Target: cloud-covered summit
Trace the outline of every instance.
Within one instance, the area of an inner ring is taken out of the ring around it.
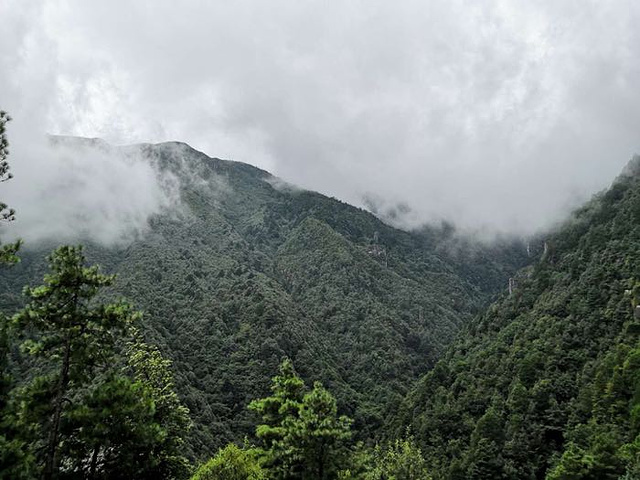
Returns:
[[[101,137],[114,144],[182,140],[212,156],[242,160],[263,167],[287,181],[358,204],[374,198],[380,211],[403,207],[409,225],[445,218],[465,228],[527,233],[549,225],[590,194],[608,185],[640,145],[640,3],[630,0],[607,2],[529,2],[512,0],[403,2],[359,1],[333,3],[310,1],[166,2],[8,0],[0,4],[0,106],[15,116],[10,132],[14,144],[15,184],[21,182],[17,163],[34,161],[29,157],[19,158],[20,144],[43,132]]]

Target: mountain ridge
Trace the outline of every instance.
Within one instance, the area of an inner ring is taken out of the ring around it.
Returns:
[[[513,478],[558,480],[572,478],[635,478],[640,472],[639,428],[635,412],[640,407],[638,393],[640,387],[633,369],[638,352],[640,327],[634,310],[639,301],[640,262],[640,173],[637,155],[608,189],[594,196],[557,230],[546,236],[544,252],[538,261],[516,275],[519,281],[510,294],[504,293],[487,310],[466,325],[431,371],[416,384],[395,420],[397,430],[410,423],[437,479]]]
[[[266,179],[277,178],[249,164],[212,158],[182,143],[117,147],[122,151],[136,151],[161,172],[171,172],[177,179],[183,213],[160,212],[149,219],[148,233],[126,245],[104,246],[91,241],[86,245],[87,257],[119,277],[112,294],[125,296],[145,312],[143,334],[173,361],[178,391],[196,423],[188,440],[189,455],[207,456],[226,443],[250,434],[255,420],[245,406],[253,399],[268,392],[268,381],[283,357],[291,357],[303,378],[321,381],[336,394],[341,409],[353,416],[363,439],[374,437],[417,377],[426,372],[463,323],[506,286],[507,278],[528,259],[521,241],[489,247],[450,237],[450,233],[432,228],[418,234],[395,229],[364,210],[315,192],[276,188]],[[17,286],[36,281],[44,270],[45,245],[30,245],[27,239],[21,264],[0,274],[1,304],[8,312],[17,309],[22,301]]]

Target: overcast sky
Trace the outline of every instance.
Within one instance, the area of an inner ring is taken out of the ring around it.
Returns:
[[[243,161],[265,168],[288,181],[360,205],[369,197],[384,210],[402,202],[412,209],[404,220],[413,225],[446,217],[464,228],[526,233],[546,227],[566,214],[569,208],[610,183],[634,152],[640,152],[640,2],[633,0],[466,1],[445,0],[395,1],[167,1],[95,0],[59,1],[1,0],[0,11],[0,106],[14,116],[9,133],[15,147],[11,159],[16,176],[10,189],[23,191],[17,210],[28,208],[30,195],[41,197],[48,179],[40,179],[40,193],[19,179],[49,175],[52,168],[42,169],[28,146],[45,133],[101,137],[115,144],[181,140],[210,155]]]

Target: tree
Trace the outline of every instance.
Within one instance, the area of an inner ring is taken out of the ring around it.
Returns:
[[[191,480],[263,480],[267,478],[265,470],[260,465],[258,461],[258,455],[255,449],[242,449],[234,444],[229,444],[224,448],[219,450],[215,457],[214,457],[200,467]]]
[[[56,478],[79,478],[121,480],[129,479],[176,478],[172,475],[167,475],[155,453],[155,446],[163,442],[165,433],[154,420],[155,406],[144,384],[114,372],[95,385],[89,387],[88,392],[66,410],[60,429],[61,442],[58,455],[61,460],[62,467]]]
[[[372,465],[371,471],[365,474],[364,478],[367,480],[429,480],[431,477],[428,471],[427,465],[420,449],[411,435],[406,438],[402,439],[397,439],[385,447],[377,446],[373,451],[370,461]]]
[[[173,375],[171,371],[171,361],[164,358],[157,347],[145,343],[138,332],[134,331],[133,338],[128,345],[128,368],[132,377],[145,387],[145,395],[153,402],[154,410],[152,421],[158,425],[162,431],[161,441],[156,443],[149,454],[157,468],[158,476],[164,478],[179,478],[184,476],[191,470],[188,460],[184,455],[184,442],[183,438],[191,427],[191,422],[188,409],[182,405],[175,389]]]
[[[84,478],[96,478],[113,480],[134,478],[139,479],[164,479],[187,478],[190,472],[189,462],[182,453],[184,443],[182,437],[188,430],[190,423],[187,410],[180,402],[173,388],[173,378],[170,370],[170,362],[162,357],[157,349],[145,344],[137,334],[128,346],[128,367],[110,370],[100,382],[95,382],[75,405],[69,407],[61,427],[61,435],[64,439],[59,455],[66,460],[67,469],[75,473],[81,473]]]
[[[24,455],[24,443],[17,438],[11,424],[7,410],[8,394],[12,387],[14,381],[8,371],[8,364],[7,359],[9,351],[9,319],[0,311],[0,461],[0,478],[4,477],[4,471],[11,479],[26,478],[30,475],[30,457]],[[0,110],[0,183],[7,181],[13,177],[7,159],[9,152],[8,148],[9,144],[6,134],[6,125],[11,119],[6,112]],[[19,261],[17,254],[21,241],[6,245],[0,245],[0,265],[14,264]],[[12,222],[15,217],[15,211],[0,200],[0,223]],[[19,468],[13,467],[20,464]]]
[[[50,415],[40,426],[47,436],[44,447],[44,461],[43,479],[52,479],[58,471],[59,460],[58,456],[60,427],[65,407],[73,404],[71,396],[87,385],[98,367],[110,364],[113,360],[115,343],[137,316],[128,304],[120,303],[94,306],[92,301],[100,289],[113,283],[114,277],[101,274],[96,266],[86,267],[81,247],[63,246],[54,251],[49,258],[52,273],[45,275],[45,284],[34,288],[25,287],[25,293],[31,303],[13,318],[14,323],[23,332],[37,332],[36,338],[25,338],[22,347],[31,354],[44,359],[51,371],[35,379],[30,386],[31,399],[44,393],[51,394]]]
[[[189,427],[188,411],[180,403],[174,391],[170,365],[155,348],[144,344],[138,334],[125,346],[126,339],[131,337],[131,326],[141,316],[124,302],[100,303],[95,299],[100,291],[113,283],[114,277],[101,274],[97,266],[86,267],[81,247],[59,247],[49,258],[52,272],[45,276],[44,285],[24,290],[31,302],[13,318],[12,323],[21,341],[21,348],[32,356],[31,379],[11,393],[15,420],[28,444],[42,478],[147,479],[187,478],[190,466],[181,453],[182,435]]]
[[[298,417],[304,395],[305,386],[303,381],[296,373],[292,363],[289,359],[284,359],[279,368],[280,374],[272,379],[272,396],[250,402],[248,409],[256,412],[261,416],[264,423],[258,426],[256,430],[256,436],[262,441],[265,454],[265,465],[276,478],[287,478],[294,461],[285,439],[288,433],[285,422],[289,419]]]
[[[471,448],[466,456],[467,464],[467,478],[480,480],[488,478],[496,479],[505,478],[506,476],[504,469],[504,460],[501,454],[503,448],[504,438],[504,424],[500,409],[495,405],[491,405],[484,414],[478,421],[475,429],[471,436]]]
[[[8,357],[10,344],[6,318],[0,311],[0,359],[0,479],[33,479],[33,457],[28,447],[28,443],[20,434],[20,429],[15,417],[12,413],[9,399],[9,395],[14,385],[13,379],[9,372]]]
[[[310,392],[304,393],[304,382],[297,375],[290,360],[285,359],[280,366],[280,374],[273,379],[272,396],[252,402],[248,407],[260,414],[265,423],[257,427],[256,434],[263,441],[265,466],[274,478],[287,479],[319,479],[336,478],[337,472],[346,462],[350,452],[346,442],[351,436],[350,428],[351,420],[344,416],[338,417],[335,398],[317,381]]]
[[[6,134],[6,125],[12,118],[5,112],[0,109],[0,183],[10,179],[14,176],[10,171],[10,167],[7,158],[9,154],[9,143]],[[18,241],[11,244],[0,246],[0,264],[7,263],[14,263],[18,261],[16,254],[22,242]],[[15,210],[11,208],[0,200],[0,223],[12,222],[15,218]]]
[[[337,407],[335,398],[317,381],[312,391],[305,395],[299,410],[298,417],[290,417],[285,420],[284,424],[287,431],[285,442],[290,445],[293,450],[297,450],[296,458],[302,463],[303,478],[318,479],[334,478],[341,467],[345,465],[349,451],[345,442],[351,438],[350,426],[352,422],[347,416],[337,416]]]

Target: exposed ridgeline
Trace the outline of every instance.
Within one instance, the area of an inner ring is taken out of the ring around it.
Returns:
[[[640,158],[636,157],[608,191],[598,195],[552,236],[548,237],[546,251],[538,263],[520,272],[512,295],[503,297],[465,328],[460,337],[410,394],[397,424],[410,423],[436,479],[597,479],[640,478],[640,316],[637,311],[640,298]]]
[[[118,274],[115,294],[124,296],[145,312],[145,337],[174,362],[176,385],[195,423],[188,440],[192,453],[208,458],[221,446],[252,432],[257,417],[245,407],[251,400],[268,395],[270,378],[284,356],[290,357],[307,383],[319,380],[337,396],[340,411],[355,419],[354,429],[365,437],[374,435],[391,409],[400,402],[416,379],[426,373],[463,325],[499,290],[506,289],[508,277],[527,261],[524,245],[513,241],[486,247],[453,237],[448,229],[428,229],[412,234],[387,226],[370,213],[320,194],[291,188],[266,172],[246,164],[210,158],[182,143],[124,147],[140,151],[162,171],[171,172],[180,183],[181,208],[151,218],[149,233],[125,246],[108,247],[87,243],[86,252],[90,262],[102,264],[105,271]],[[22,264],[0,273],[0,300],[6,311],[19,307],[21,285],[37,281],[44,271],[44,258],[52,245],[35,248],[26,237]],[[64,139],[94,148],[110,148],[103,143]]]

